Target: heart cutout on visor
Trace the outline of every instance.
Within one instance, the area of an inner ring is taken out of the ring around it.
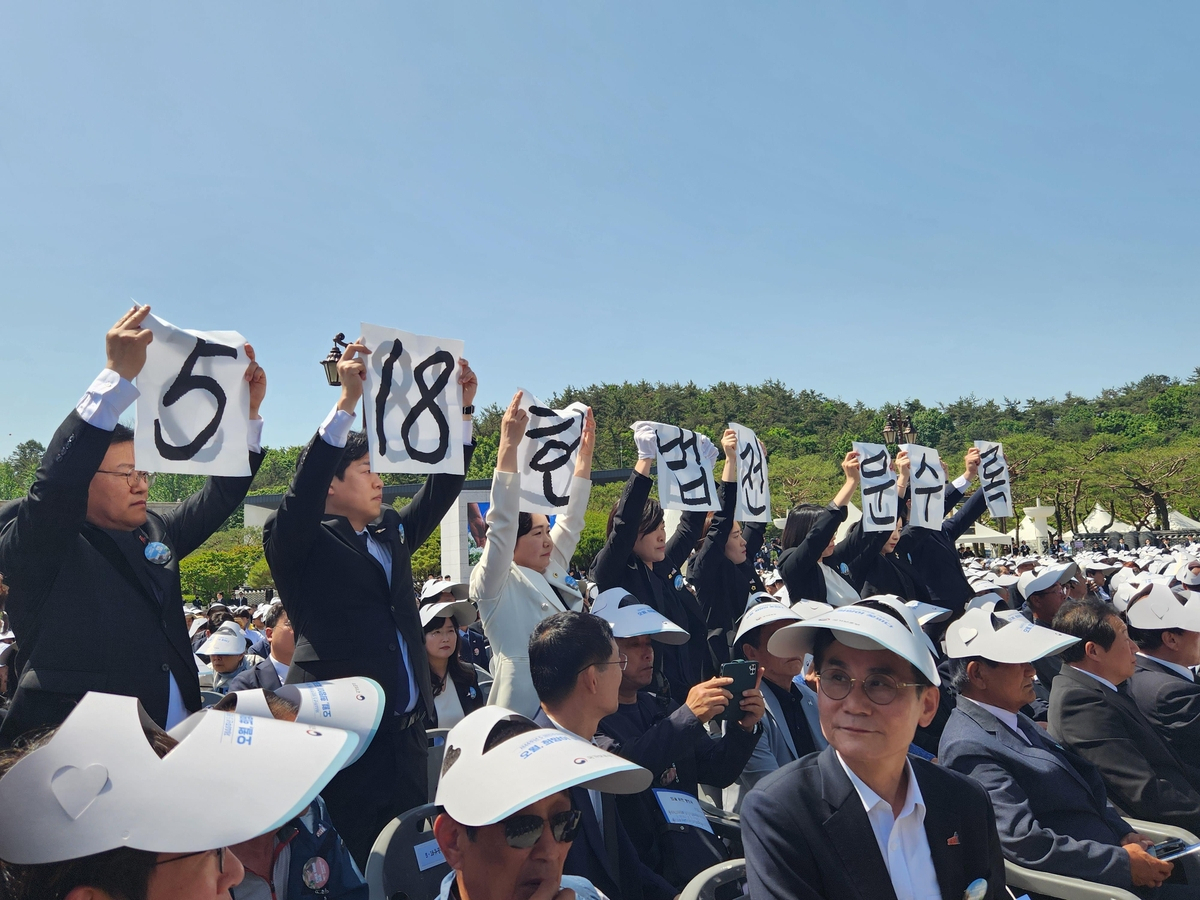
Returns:
[[[77,820],[100,795],[108,783],[109,779],[107,767],[97,764],[93,764],[84,768],[73,766],[66,766],[59,770],[51,779],[51,789],[59,804],[72,820]]]

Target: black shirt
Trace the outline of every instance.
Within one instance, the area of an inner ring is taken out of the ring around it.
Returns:
[[[761,683],[770,689],[782,708],[787,726],[791,734],[797,753],[797,759],[818,751],[802,707],[802,697],[798,687],[793,684],[787,690],[764,678]]]

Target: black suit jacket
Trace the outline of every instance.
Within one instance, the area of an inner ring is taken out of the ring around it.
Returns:
[[[907,556],[926,585],[933,604],[950,609],[957,615],[975,594],[961,568],[961,560],[953,543],[986,511],[986,498],[983,490],[976,490],[960,509],[943,521],[941,529],[936,530],[906,525],[894,552],[900,557]],[[947,510],[962,495],[948,484],[945,502]]]
[[[1141,712],[1185,763],[1200,771],[1200,685],[1171,670],[1152,659],[1139,655],[1135,672],[1130,681],[1129,692]]]
[[[1141,713],[1133,699],[1123,692],[1113,691],[1072,666],[1064,664],[1052,684],[1048,722],[1051,736],[1099,768],[1111,799],[1123,812],[1137,818],[1180,826],[1194,833],[1200,828],[1200,773],[1182,761]]]
[[[759,782],[744,798],[741,811],[750,895],[755,900],[895,900],[896,894],[862,802],[831,747],[788,764]],[[968,885],[981,878],[987,881],[987,900],[1004,897],[1005,870],[991,803],[984,789],[970,778],[917,758],[909,758],[927,808],[924,825],[943,900],[961,900]]]
[[[411,553],[427,540],[460,493],[465,478],[461,475],[437,474],[429,476],[410,504],[400,511],[385,506],[380,521],[368,527],[376,540],[390,547],[392,568],[390,586],[384,568],[368,553],[345,517],[325,515],[325,499],[343,450],[327,443],[317,434],[302,452],[293,480],[278,510],[265,522],[264,551],[296,636],[296,647],[287,682],[308,682],[356,675],[371,677],[384,688],[388,711],[395,711],[401,658],[397,633],[403,637],[424,709],[432,714],[434,703],[423,630],[418,615],[411,568]],[[469,466],[473,445],[465,447],[464,467]]]
[[[280,679],[273,662],[268,658],[261,661],[235,676],[226,687],[226,692],[231,692],[245,690],[252,690],[258,688],[274,691],[281,687],[283,683]]]
[[[10,589],[6,605],[19,648],[15,668],[20,682],[0,736],[6,742],[33,728],[59,724],[88,690],[136,696],[158,725],[166,725],[170,675],[175,678],[188,711],[200,708],[198,675],[182,609],[178,562],[197,548],[239,507],[254,477],[209,478],[202,489],[165,516],[149,511],[145,525],[129,533],[98,528],[86,522],[88,488],[108,449],[113,433],[91,426],[72,411],[53,436],[28,495],[0,510],[0,568]],[[165,566],[152,565],[144,558],[145,545],[157,541],[168,545],[173,557]],[[256,471],[264,455],[250,454],[252,472]]]

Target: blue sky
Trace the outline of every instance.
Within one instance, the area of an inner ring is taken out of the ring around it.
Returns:
[[[335,400],[317,365],[335,331],[354,332],[362,320],[463,340],[481,379],[480,402],[505,401],[520,384],[546,397],[562,386],[631,379],[758,382],[768,378],[871,404],[908,396],[939,403],[967,394],[1017,398],[1094,392],[1156,371],[1185,378],[1197,364],[1200,129],[1195,39],[1200,9],[1192,4],[683,3],[76,3],[0,5],[0,455],[28,436],[45,441],[103,363],[103,332],[135,298],[182,327],[241,330],[256,346],[269,374],[267,443],[303,443]]]

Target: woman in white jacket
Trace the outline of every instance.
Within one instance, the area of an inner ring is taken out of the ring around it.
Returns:
[[[493,654],[491,666],[494,679],[487,702],[533,717],[540,706],[529,671],[528,644],[535,625],[546,617],[568,609],[581,610],[583,598],[567,571],[582,530],[591,486],[590,479],[595,427],[591,409],[587,412],[576,457],[568,504],[550,529],[547,516],[519,511],[521,475],[518,471],[518,447],[528,423],[528,413],[520,407],[522,392],[518,392],[504,414],[488,515],[488,532],[483,554],[470,579],[470,598],[475,601]]]

